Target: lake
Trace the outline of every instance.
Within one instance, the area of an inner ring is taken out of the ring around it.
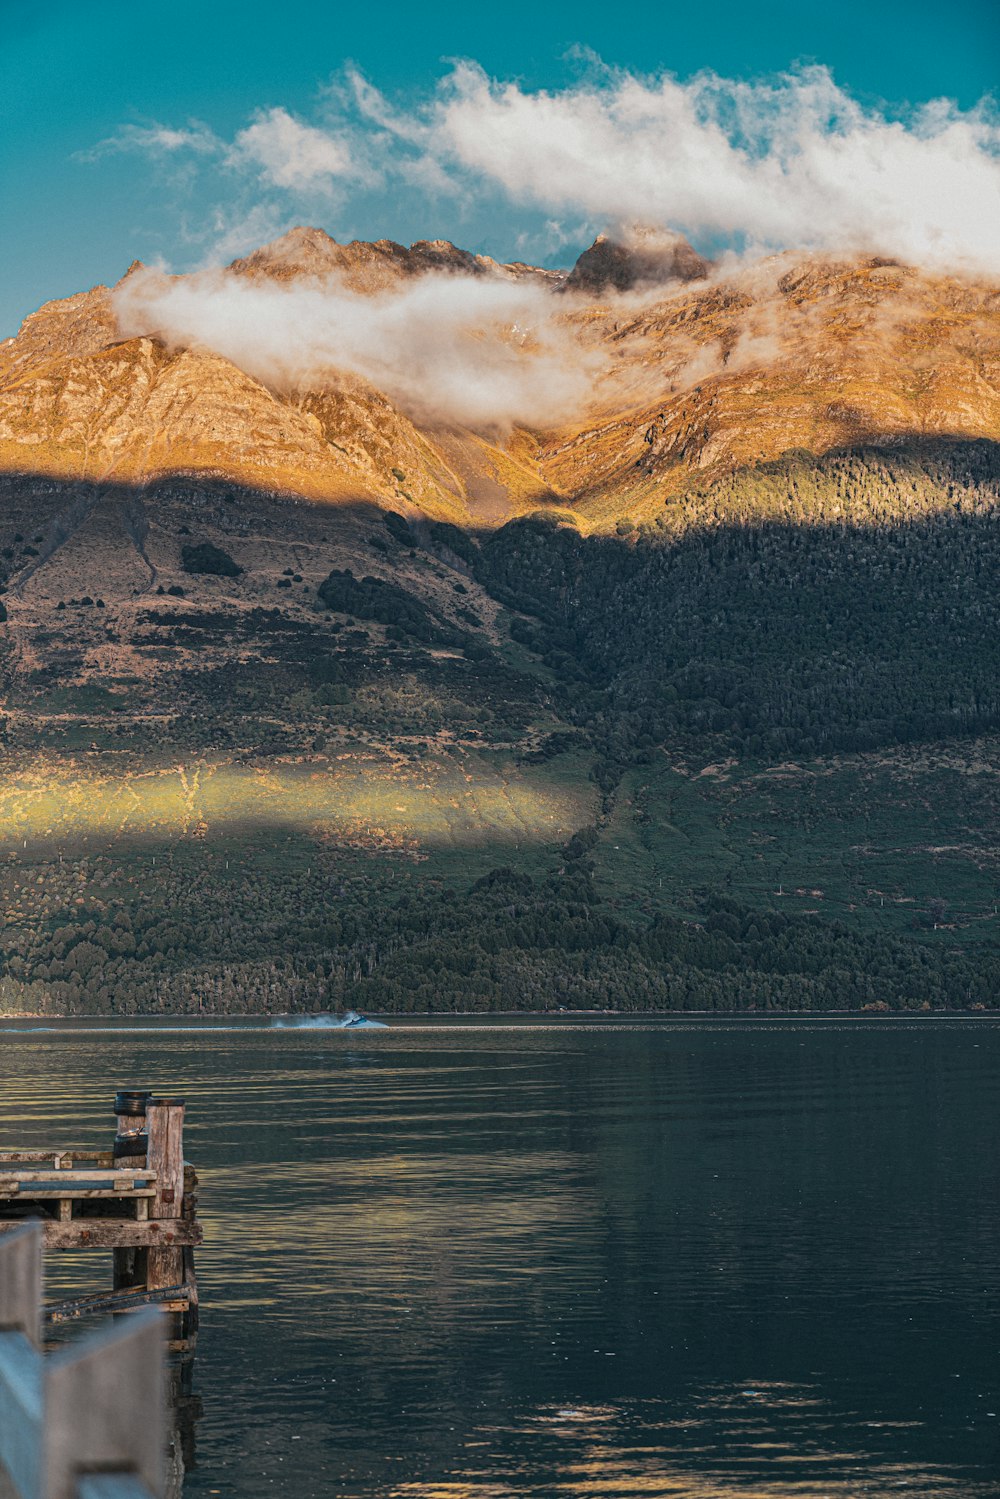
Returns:
[[[197,1255],[203,1316],[193,1382],[203,1408],[184,1497],[290,1495],[307,1499],[505,1499],[509,1496],[748,1496],[758,1499],[1000,1495],[1000,1022],[988,1019],[670,1019],[611,1023],[412,1022],[372,1032],[69,1024],[27,1034],[31,1021],[0,1027],[0,1148],[32,1143],[106,1146],[114,1132],[111,1104],[116,1088],[142,1086],[187,1097],[187,1156],[199,1167],[206,1245]],[[106,1284],[108,1256],[49,1256],[50,1291]]]

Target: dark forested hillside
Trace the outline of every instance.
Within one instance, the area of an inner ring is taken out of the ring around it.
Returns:
[[[544,511],[484,533],[365,511],[340,517],[202,483],[113,496],[96,489],[87,504],[151,514],[149,547],[212,548],[233,561],[223,572],[160,571],[163,582],[128,613],[79,594],[49,604],[33,633],[9,627],[0,646],[9,685],[5,711],[0,1009],[8,1012],[323,1009],[347,1004],[396,1010],[555,1007],[761,1009],[994,1007],[1000,984],[996,934],[1000,815],[1000,694],[997,681],[1000,448],[986,443],[942,443],[811,457],[795,453],[668,501],[658,522],[591,537]],[[9,494],[12,515],[66,514],[67,496],[28,485]],[[21,522],[5,563],[15,589],[44,547]],[[86,665],[113,650],[119,667],[95,681]]]
[[[697,752],[710,746],[755,757],[857,750],[992,730],[1000,723],[997,647],[1000,625],[1000,446],[978,443],[891,452],[860,451],[814,460],[803,456],[732,476],[667,506],[660,523],[611,538],[584,539],[568,526],[530,518],[509,524],[485,542],[479,567],[488,587],[534,621],[514,628],[553,668],[603,689],[581,712],[593,720],[610,759],[622,761],[635,749],[666,742]]]

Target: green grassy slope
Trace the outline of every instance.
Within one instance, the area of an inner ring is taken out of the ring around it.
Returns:
[[[965,941],[996,941],[1000,927],[996,914],[1000,861],[1000,740],[971,740],[952,745],[770,764],[726,760],[698,768],[666,764],[629,771],[623,778],[594,852],[598,890],[637,911],[663,907],[678,914],[692,910],[702,894],[717,889],[745,904],[842,921],[861,932],[900,935],[937,928]]]

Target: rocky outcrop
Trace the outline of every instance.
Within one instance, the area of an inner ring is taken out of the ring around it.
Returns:
[[[300,226],[248,256],[234,261],[228,268],[237,275],[286,282],[305,277],[319,279],[333,275],[358,292],[375,293],[403,280],[427,274],[450,274],[474,276],[497,276],[506,279],[532,279],[547,283],[561,283],[565,274],[517,263],[506,265],[491,258],[464,250],[445,240],[418,240],[408,247],[391,240],[338,242],[322,230]]]
[[[707,276],[711,263],[698,254],[682,235],[662,230],[636,227],[618,237],[600,235],[591,247],[580,255],[565,284],[568,291],[596,294],[612,291],[622,292],[702,279]]]

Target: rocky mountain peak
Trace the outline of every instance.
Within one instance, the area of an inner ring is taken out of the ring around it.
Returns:
[[[323,230],[307,226],[297,226],[275,240],[254,251],[250,255],[233,260],[229,268],[235,273],[251,277],[262,276],[283,280],[304,275],[321,275],[337,267],[342,247]]]
[[[712,264],[698,254],[682,234],[649,226],[633,226],[616,236],[599,235],[591,247],[580,255],[566,282],[567,289],[597,294],[608,290],[624,291],[676,281],[687,282],[705,278]]]
[[[521,264],[502,265],[491,257],[467,251],[444,239],[418,240],[408,246],[389,239],[370,241],[353,240],[342,245],[321,229],[300,226],[230,265],[230,272],[254,279],[289,281],[304,277],[320,278],[331,275],[339,276],[352,290],[371,293],[381,291],[405,279],[427,274],[455,274],[473,276],[501,276],[508,279],[533,279],[549,285],[561,282],[563,274]]]

